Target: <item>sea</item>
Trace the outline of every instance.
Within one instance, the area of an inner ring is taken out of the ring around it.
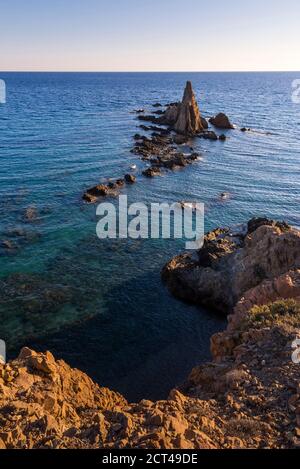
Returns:
[[[57,357],[89,374],[97,383],[123,393],[130,401],[166,398],[170,389],[183,382],[193,367],[210,359],[210,336],[226,327],[226,319],[212,311],[181,302],[170,295],[160,279],[161,269],[169,259],[185,250],[184,239],[117,239],[101,240],[96,236],[97,206],[83,203],[83,191],[96,184],[124,176],[136,164],[137,183],[121,190],[130,203],[197,201],[205,204],[205,230],[244,223],[254,216],[268,216],[300,227],[300,105],[293,97],[295,80],[300,78],[300,72],[269,73],[25,73],[0,72],[0,78],[6,82],[6,103],[0,105],[0,338],[6,341],[9,359],[15,357],[23,345],[42,351],[49,350]],[[181,100],[186,80],[191,80],[203,117],[209,117],[224,111],[236,126],[235,130],[226,131],[227,141],[209,141],[196,138],[189,144],[201,155],[198,161],[184,169],[165,173],[161,177],[147,178],[140,175],[146,164],[131,152],[134,133],[146,134],[140,129],[135,110],[141,108],[151,115],[154,102],[164,104]],[[240,132],[243,126],[252,131]]]

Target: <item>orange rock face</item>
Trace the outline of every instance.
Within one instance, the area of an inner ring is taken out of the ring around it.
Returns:
[[[191,449],[300,448],[300,366],[292,360],[292,344],[299,335],[300,309],[297,303],[300,299],[299,231],[271,223],[267,225],[251,223],[251,229],[240,238],[226,230],[217,230],[207,235],[205,247],[200,256],[204,268],[188,257],[179,257],[169,263],[169,269],[179,269],[180,276],[188,264],[194,275],[183,280],[198,278],[198,289],[200,270],[212,279],[218,275],[218,268],[231,272],[231,295],[243,294],[238,300],[230,316],[227,330],[212,337],[210,345],[214,361],[194,368],[183,386],[171,391],[168,399],[155,402],[144,400],[138,403],[129,403],[119,394],[96,384],[85,374],[54,358],[50,352],[40,353],[24,348],[17,359],[5,365],[0,364],[0,449],[15,448],[106,448]],[[296,299],[294,313],[287,321],[281,312],[279,318],[271,316],[266,327],[263,321],[251,321],[253,306],[291,298]]]
[[[174,126],[175,131],[180,134],[193,135],[198,133],[204,130],[197,102],[193,91],[191,82],[189,80],[186,85],[182,102],[179,107],[179,110],[176,122]]]

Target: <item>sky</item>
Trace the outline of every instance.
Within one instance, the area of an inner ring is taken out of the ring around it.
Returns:
[[[0,71],[278,71],[300,71],[300,0],[252,0],[248,2],[238,0],[79,0],[0,0]]]

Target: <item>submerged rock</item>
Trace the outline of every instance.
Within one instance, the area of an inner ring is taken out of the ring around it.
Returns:
[[[36,221],[38,217],[38,211],[36,207],[34,206],[30,206],[25,210],[24,219],[25,221],[30,222]]]
[[[2,248],[8,251],[13,251],[17,249],[17,246],[11,240],[5,239],[1,241],[0,242],[0,248]]]

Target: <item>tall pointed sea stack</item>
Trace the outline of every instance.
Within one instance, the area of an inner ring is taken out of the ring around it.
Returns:
[[[204,130],[202,123],[200,114],[197,102],[193,91],[191,82],[189,80],[186,85],[182,102],[179,107],[178,117],[174,126],[174,130],[178,133],[188,135],[193,135],[198,133]]]

